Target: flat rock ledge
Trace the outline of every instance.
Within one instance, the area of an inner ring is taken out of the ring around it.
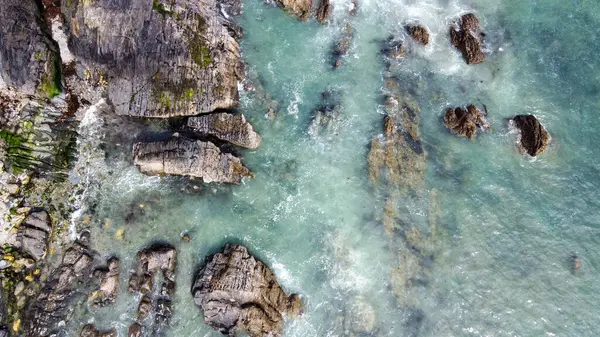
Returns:
[[[447,109],[444,115],[444,125],[454,134],[471,139],[475,138],[478,128],[489,129],[490,127],[485,118],[485,114],[475,106],[471,104],[465,109],[461,107],[451,108]]]
[[[462,52],[464,58],[468,64],[475,64],[483,62],[485,59],[485,55],[482,49],[483,43],[483,38],[485,34],[481,31],[479,21],[473,13],[462,15],[458,29],[454,26],[450,28],[450,33],[451,43]]]
[[[253,149],[259,147],[261,140],[261,136],[253,129],[252,125],[248,122],[243,114],[217,113],[188,118],[187,126],[196,132],[203,134],[207,134],[241,147]]]
[[[522,152],[526,152],[531,156],[536,156],[544,151],[547,147],[550,141],[550,135],[534,115],[518,115],[511,119],[517,129],[519,129],[521,134],[520,139],[519,146]]]
[[[168,140],[133,144],[133,151],[134,163],[142,173],[150,175],[166,174],[199,177],[206,183],[217,182],[239,184],[243,177],[253,176],[251,172],[242,164],[240,159],[228,153],[222,153],[218,147],[210,142],[198,141],[180,137],[173,137]]]
[[[301,313],[302,304],[299,295],[293,294],[288,296],[279,285],[274,275],[268,267],[249,253],[246,247],[239,245],[231,245],[227,244],[221,252],[209,257],[206,264],[196,276],[192,289],[195,302],[204,312],[205,323],[224,334],[232,336],[239,332],[245,332],[251,337],[280,336],[283,328],[285,314],[297,315]]]

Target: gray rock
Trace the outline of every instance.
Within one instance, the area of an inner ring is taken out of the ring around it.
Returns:
[[[344,329],[346,334],[351,336],[360,335],[368,335],[372,333],[376,325],[376,313],[373,307],[362,297],[355,297],[350,303],[345,312],[344,323]]]
[[[299,296],[294,294],[288,296],[279,285],[274,275],[266,265],[251,255],[245,247],[240,245],[226,245],[221,253],[216,254],[208,258],[207,263],[201,270],[195,279],[192,291],[196,305],[203,309],[205,322],[217,330],[224,334],[234,335],[238,332],[246,332],[250,337],[279,336],[283,328],[283,314],[300,314],[302,304]]]
[[[48,213],[44,210],[31,212],[20,226],[20,240],[21,250],[25,253],[29,255],[37,261],[41,260],[45,256],[47,248],[49,234],[51,227],[50,219]]]
[[[261,139],[260,135],[255,132],[251,124],[247,122],[243,114],[217,113],[195,117],[190,117],[187,122],[187,126],[197,132],[210,135],[220,139],[245,148],[256,148],[260,145]]]
[[[243,177],[251,176],[251,172],[241,163],[240,159],[230,154],[222,153],[219,148],[210,142],[196,141],[180,137],[175,137],[165,141],[160,141],[134,144],[133,151],[134,163],[141,172],[149,175],[166,174],[191,176],[201,178],[206,182],[240,183]]]
[[[115,302],[119,288],[119,268],[120,264],[118,259],[113,257],[107,260],[107,267],[96,269],[93,274],[94,278],[99,280],[99,285],[98,289],[92,292],[88,298],[88,302],[90,302],[92,306],[105,306]]]

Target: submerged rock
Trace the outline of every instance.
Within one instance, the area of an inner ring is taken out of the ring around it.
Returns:
[[[468,64],[474,64],[483,62],[485,59],[485,55],[482,50],[484,33],[481,31],[479,21],[474,14],[469,13],[462,16],[457,30],[454,26],[450,28],[451,43],[462,52],[463,56]]]
[[[313,137],[317,137],[324,132],[331,132],[337,128],[340,117],[340,106],[339,93],[328,90],[322,93],[322,104],[316,109],[307,132]]]
[[[391,35],[384,44],[382,50],[381,49],[382,54],[386,56],[391,59],[397,59],[404,56],[406,52],[403,41],[398,39]]]
[[[252,125],[248,122],[243,114],[217,113],[189,118],[187,122],[187,126],[196,132],[213,136],[217,138],[245,148],[256,148],[260,145],[261,139],[260,135],[254,131]]]
[[[115,302],[119,287],[119,268],[120,264],[118,259],[113,257],[107,260],[107,267],[97,269],[92,273],[95,279],[99,280],[99,288],[91,293],[88,299],[92,306],[104,306]]]
[[[221,252],[209,257],[205,266],[201,269],[194,282],[192,292],[195,302],[204,312],[205,322],[223,334],[234,335],[238,332],[246,332],[250,337],[279,336],[283,329],[283,314],[301,314],[301,300],[299,296],[294,294],[288,296],[279,285],[274,275],[267,266],[249,253],[246,247],[239,245],[231,245],[227,244]]]
[[[344,331],[346,335],[351,336],[371,335],[375,329],[377,316],[376,317],[376,312],[372,306],[367,301],[367,300],[361,297],[356,297],[350,301],[349,305],[345,308],[344,323]]]
[[[242,178],[253,175],[242,163],[239,158],[227,153],[222,153],[218,147],[210,142],[197,141],[181,137],[174,137],[168,140],[134,144],[133,151],[134,163],[142,173],[152,175],[161,174],[182,175],[202,178],[205,183],[216,182],[240,184]]]
[[[81,332],[80,337],[117,337],[117,333],[115,329],[114,328],[110,330],[106,331],[101,331],[97,329],[94,325],[90,324],[89,324],[85,326],[84,327]]]
[[[409,35],[416,41],[426,46],[429,42],[429,33],[426,28],[420,25],[407,25],[405,28]]]
[[[295,16],[301,20],[307,20],[309,17],[312,4],[312,0],[275,0],[277,4],[281,7],[287,12]]]
[[[331,4],[330,0],[321,0],[319,7],[318,6],[316,17],[318,22],[322,24],[326,23],[329,19],[330,16],[333,9],[333,4]]]
[[[520,147],[522,151],[527,153],[531,156],[535,156],[543,152],[548,146],[550,139],[550,135],[537,119],[534,115],[517,115],[511,119],[519,130],[521,134],[520,141]]]
[[[354,31],[348,22],[344,27],[341,34],[340,38],[336,41],[334,45],[332,55],[333,53],[333,67],[338,68],[343,64],[342,60],[348,53],[351,47],[354,35]]]
[[[461,107],[452,108],[448,108],[443,116],[444,124],[452,133],[470,139],[472,139],[476,136],[477,128],[489,129],[490,127],[485,118],[485,114],[479,109],[473,105],[470,105],[465,109]]]

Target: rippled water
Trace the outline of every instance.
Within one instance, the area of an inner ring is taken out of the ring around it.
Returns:
[[[257,177],[238,186],[205,185],[180,178],[145,177],[129,163],[129,138],[107,161],[107,172],[98,196],[88,208],[96,249],[122,258],[121,294],[116,306],[93,311],[82,304],[70,329],[78,330],[84,322],[95,321],[99,327],[117,326],[121,337],[134,319],[138,298],[125,292],[127,276],[137,250],[156,240],[170,242],[178,248],[178,272],[174,315],[168,336],[219,336],[203,323],[202,313],[195,307],[190,292],[193,271],[206,256],[217,251],[226,242],[241,242],[273,269],[285,289],[303,294],[307,308],[303,318],[287,320],[285,336],[344,336],[342,320],[355,310],[357,301],[372,308],[375,326],[372,336],[597,336],[600,294],[600,246],[598,133],[599,77],[597,38],[600,34],[600,3],[582,0],[508,1],[399,0],[361,1],[357,18],[347,17],[348,1],[335,0],[334,22],[324,27],[314,22],[300,22],[258,1],[245,1],[244,15],[239,21],[246,33],[241,45],[250,70],[280,107],[274,122],[266,117],[267,107],[257,94],[242,94],[241,110],[264,138],[258,150],[239,152]],[[378,50],[389,35],[403,35],[404,22],[423,22],[432,33],[432,42],[427,48],[409,43],[410,54],[392,72],[421,106],[421,137],[428,158],[424,189],[403,197],[400,218],[422,229],[436,222],[435,255],[423,266],[425,277],[401,297],[394,296],[390,279],[403,248],[385,234],[381,219],[384,202],[369,185],[366,160],[371,139],[382,132],[383,60]],[[470,10],[477,14],[487,35],[489,54],[486,63],[468,67],[448,42],[447,27],[452,20]],[[486,104],[493,130],[470,142],[450,135],[439,120],[445,108],[469,103]],[[552,134],[552,146],[536,160],[520,155],[515,147],[516,136],[507,130],[505,119],[519,113],[534,113]],[[315,137],[307,133],[313,111],[319,106],[322,91],[329,89],[339,92],[342,109],[338,127]],[[331,70],[330,48],[348,19],[356,31],[352,47],[340,70]],[[575,251],[582,259],[582,270],[572,274],[569,258]],[[190,232],[192,243],[180,239],[183,232]]]

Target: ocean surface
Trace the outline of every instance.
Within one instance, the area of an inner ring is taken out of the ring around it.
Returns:
[[[237,21],[245,31],[241,45],[250,80],[256,84],[257,92],[242,92],[240,109],[264,139],[258,150],[236,150],[256,176],[237,186],[210,184],[178,177],[145,177],[132,165],[130,155],[132,137],[108,144],[109,156],[96,156],[94,165],[78,173],[91,185],[74,220],[90,223],[95,250],[121,258],[121,291],[116,306],[95,310],[80,302],[75,317],[66,327],[74,336],[84,323],[93,322],[100,328],[116,327],[122,337],[134,319],[139,298],[125,291],[137,250],[157,241],[168,242],[178,249],[177,289],[171,326],[164,336],[220,336],[206,324],[190,293],[193,274],[206,258],[228,242],[242,243],[273,270],[285,290],[302,294],[306,306],[304,317],[286,319],[284,337],[365,336],[600,336],[600,173],[600,65],[598,61],[600,30],[600,2],[589,0],[359,0],[357,17],[349,16],[350,0],[334,0],[333,20],[327,25],[300,21],[259,0],[244,0],[244,13]],[[394,76],[420,107],[420,133],[426,160],[423,185],[399,197],[395,221],[426,233],[429,255],[420,257],[409,249],[401,231],[386,232],[382,220],[386,202],[369,180],[367,158],[371,140],[382,134],[384,76]],[[478,65],[467,65],[448,40],[448,26],[468,11],[477,15],[486,34],[487,61]],[[449,134],[440,120],[446,107],[485,104],[492,129],[470,141]],[[551,146],[535,160],[517,150],[517,135],[507,127],[506,119],[518,114],[534,114],[552,135]],[[334,92],[340,103],[340,116],[329,129],[309,133],[309,126],[326,90]],[[89,111],[83,124],[79,143],[101,144],[103,128],[113,128],[98,111]],[[350,51],[339,70],[332,69],[331,48],[348,22],[355,32]],[[388,70],[380,50],[390,35],[405,40],[407,55]],[[408,22],[420,22],[432,32],[429,46],[417,45],[408,38],[403,27]],[[570,261],[574,253],[581,259],[581,269],[574,273]],[[275,117],[267,118],[268,105],[277,102]],[[155,123],[152,130],[160,132],[169,129],[164,123]],[[180,239],[185,232],[193,239],[189,243]]]

